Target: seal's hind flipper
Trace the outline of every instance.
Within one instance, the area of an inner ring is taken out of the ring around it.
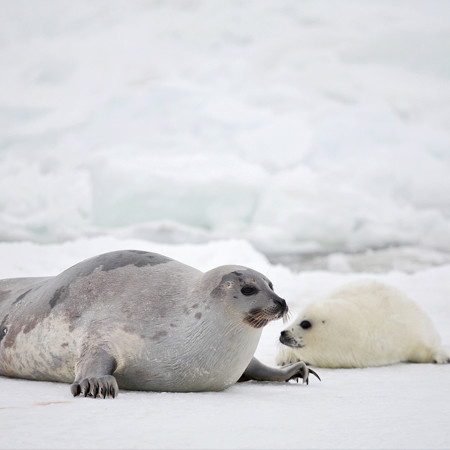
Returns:
[[[433,363],[442,364],[446,364],[450,363],[450,350],[448,347],[442,346],[437,346],[439,347],[435,348],[432,354],[432,361]]]

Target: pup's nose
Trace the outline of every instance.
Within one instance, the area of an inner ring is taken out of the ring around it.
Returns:
[[[286,330],[282,330],[284,331],[281,331],[280,335],[281,337],[285,337],[287,333]]]

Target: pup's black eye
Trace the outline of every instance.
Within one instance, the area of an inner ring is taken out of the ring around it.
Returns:
[[[269,287],[273,292],[274,288],[272,282],[269,282],[268,287],[269,285]]]
[[[300,324],[300,327],[304,329],[308,329],[312,326],[311,322],[307,320],[303,320]]]
[[[259,290],[255,287],[250,285],[245,285],[247,286],[242,287],[241,292],[243,295],[248,296],[256,294],[258,291]]]

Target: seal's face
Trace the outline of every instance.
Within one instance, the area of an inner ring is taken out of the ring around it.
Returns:
[[[302,317],[302,320],[298,323],[293,324],[290,328],[282,331],[279,339],[281,343],[289,347],[296,348],[304,348],[304,331],[310,329],[312,325],[311,321],[306,318]]]
[[[220,270],[222,276],[218,284],[211,293],[212,297],[219,298],[225,303],[242,316],[242,321],[254,328],[260,328],[266,325],[269,321],[278,319],[287,315],[288,309],[286,302],[274,292],[272,282],[263,275],[251,269],[243,267],[237,267],[223,266],[214,270]]]
[[[360,318],[349,305],[336,299],[331,301],[317,302],[309,305],[300,313],[294,323],[281,332],[279,340],[283,344],[291,348],[302,349],[303,353],[309,350],[323,353],[331,351],[336,351],[336,347],[343,348],[354,346],[359,334],[355,333],[354,321],[361,322]]]

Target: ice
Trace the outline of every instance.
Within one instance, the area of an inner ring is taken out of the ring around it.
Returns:
[[[363,252],[369,248],[406,245],[450,252],[450,127],[449,6],[445,1],[379,2],[372,4],[347,1],[338,9],[325,2],[270,2],[186,1],[113,3],[99,0],[77,2],[41,0],[37,3],[2,1],[0,53],[1,74],[0,111],[0,239],[49,243],[107,234],[173,242],[236,238],[247,239],[264,252]]]

